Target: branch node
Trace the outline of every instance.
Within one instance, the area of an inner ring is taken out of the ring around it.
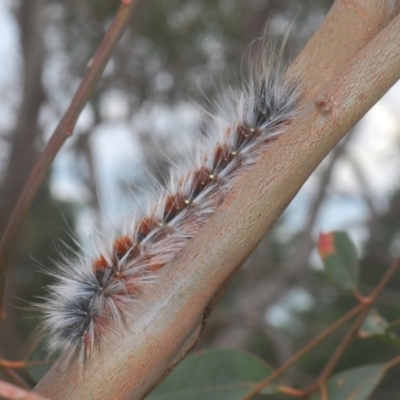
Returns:
[[[330,115],[332,112],[333,106],[335,103],[333,97],[323,96],[322,97],[318,97],[315,101],[315,105],[318,112],[319,113],[326,117]]]

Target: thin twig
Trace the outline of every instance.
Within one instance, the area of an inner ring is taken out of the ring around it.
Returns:
[[[4,373],[9,377],[12,382],[27,390],[31,390],[32,388],[16,371],[11,368],[4,368]]]
[[[336,330],[355,315],[359,314],[356,320],[317,379],[310,388],[304,391],[304,396],[309,395],[322,385],[330,374],[354,337],[355,337],[366,315],[378,297],[397,270],[400,265],[400,258],[397,258],[390,266],[378,284],[373,291],[370,296],[361,298],[360,303],[332,325],[325,331],[295,354],[293,357],[276,370],[264,380],[257,384],[250,393],[245,396],[242,400],[249,400],[289,368],[324,339]],[[397,364],[397,358],[393,361]]]
[[[20,362],[19,361],[15,362],[6,360],[2,358],[0,358],[0,370],[4,372],[10,379],[12,382],[16,384],[25,389],[30,390],[31,386],[15,371],[17,370],[25,368],[27,366],[25,362],[24,361]]]
[[[354,337],[356,336],[359,328],[364,320],[367,313],[370,307],[364,305],[362,310],[348,332],[347,333],[340,344],[337,348],[332,356],[315,382],[310,388],[305,391],[305,393],[310,394],[314,392],[320,385],[323,382],[329,377],[335,367]]]
[[[18,369],[24,369],[28,367],[43,365],[47,364],[47,362],[45,361],[28,361],[30,362],[22,361],[12,361],[1,359],[0,360],[0,367],[5,368],[10,368],[15,370]]]
[[[366,315],[376,300],[379,295],[384,289],[400,265],[400,258],[397,258],[390,266],[378,284],[373,291],[370,296],[362,298],[362,302],[359,303],[363,308],[353,325],[344,338],[330,359],[314,384],[310,388],[306,390],[307,395],[313,393],[321,383],[325,381],[330,375],[352,340],[356,335]]]
[[[11,361],[0,359],[0,370],[4,370],[4,373],[9,377],[11,381],[23,388],[28,390],[32,389],[33,385],[31,385],[22,378],[19,373],[15,372],[18,370],[23,370],[29,367],[47,364],[49,360],[43,361],[28,361],[30,362],[22,361]]]
[[[328,393],[325,382],[321,382],[319,386],[320,393],[321,399],[322,400],[329,400]]]
[[[130,19],[136,0],[122,0],[116,15],[93,58],[89,61],[86,72],[69,106],[52,135],[50,139],[31,172],[14,209],[9,220],[0,244],[0,309],[2,309],[2,300],[4,289],[6,273],[9,260],[18,233],[25,216],[31,205],[33,200],[51,165],[53,160],[63,144],[73,133],[76,122],[89,97],[96,86],[113,51]]]
[[[391,360],[386,363],[385,366],[386,369],[389,369],[399,364],[400,364],[400,355],[399,355],[395,357]]]
[[[294,388],[286,386],[282,386],[278,387],[277,391],[282,394],[285,394],[292,397],[302,397],[304,396],[304,392],[301,390]]]
[[[46,398],[31,392],[29,392],[25,390],[13,385],[3,381],[0,381],[0,397],[4,399],[13,400],[46,400]]]
[[[323,332],[302,348],[287,361],[278,368],[270,375],[264,380],[258,383],[242,400],[249,400],[263,389],[269,385],[278,377],[298,361],[306,354],[343,325],[344,324],[356,315],[362,310],[362,305],[359,304],[351,310],[330,326]]]
[[[375,302],[378,297],[382,292],[393,276],[397,271],[400,265],[400,257],[393,261],[392,263],[378,284],[372,292],[368,297],[371,304]]]

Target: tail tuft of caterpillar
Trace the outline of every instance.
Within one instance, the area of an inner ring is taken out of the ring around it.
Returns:
[[[64,258],[54,274],[58,280],[48,288],[48,300],[39,306],[44,314],[42,325],[47,333],[49,351],[65,350],[73,357],[79,357],[84,363],[94,348],[99,347],[105,336],[119,331],[124,324],[126,317],[159,275],[159,271],[169,262],[175,258],[192,237],[196,235],[222,202],[227,194],[287,128],[298,111],[300,94],[296,84],[284,80],[276,63],[269,63],[259,72],[258,77],[254,76],[241,88],[232,89],[226,93],[216,113],[209,123],[207,137],[197,138],[196,151],[184,164],[171,169],[169,182],[159,193],[156,201],[149,197],[147,212],[140,216],[134,217],[123,233],[100,246],[97,255],[76,255],[74,259]]]

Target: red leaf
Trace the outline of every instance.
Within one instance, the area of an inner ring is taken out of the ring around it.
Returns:
[[[336,249],[334,243],[334,236],[335,238],[334,232],[331,232],[326,234],[322,233],[320,234],[318,244],[318,249],[320,256],[324,259],[331,255],[336,253]]]

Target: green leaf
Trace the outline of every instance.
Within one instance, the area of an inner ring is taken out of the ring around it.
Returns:
[[[329,379],[326,386],[329,400],[365,400],[369,398],[386,373],[386,366],[382,364],[369,364],[339,373]],[[320,400],[321,398],[320,394],[316,393],[310,400]]]
[[[391,333],[400,328],[400,319],[396,319],[398,320],[391,321],[388,326],[386,330],[387,333]]]
[[[181,400],[191,400],[195,399],[208,400],[239,400],[244,396],[260,381],[266,378],[273,370],[270,366],[260,359],[250,354],[238,351],[219,349],[204,352],[192,355],[188,357],[173,370],[166,380],[161,383],[145,400],[162,400],[166,399]],[[263,391],[263,394],[275,393],[274,383],[267,392]]]
[[[347,233],[338,231],[325,234],[320,234],[318,245],[318,251],[323,261],[327,277],[339,288],[345,290],[353,290],[357,288],[359,281],[359,266],[357,253],[354,245]]]
[[[380,315],[376,309],[371,309],[368,313],[363,322],[360,328],[358,333],[360,338],[368,338],[368,337],[384,335],[386,334],[386,330],[389,325],[387,321]]]
[[[380,339],[387,344],[392,346],[399,350],[400,350],[400,338],[393,332],[386,332],[388,333],[384,336],[379,336],[379,340]]]
[[[48,351],[46,347],[45,341],[41,341],[36,347],[32,353],[29,357],[28,361],[28,365],[25,370],[35,382],[39,382],[42,378],[48,371],[51,367],[55,360],[57,355],[54,355],[54,358],[50,359]]]
[[[385,330],[385,335],[383,336],[379,336],[379,340],[380,339],[384,342],[400,350],[400,339],[396,332],[397,331],[399,330],[400,325],[400,321],[398,318],[397,320],[391,321],[388,325]]]

